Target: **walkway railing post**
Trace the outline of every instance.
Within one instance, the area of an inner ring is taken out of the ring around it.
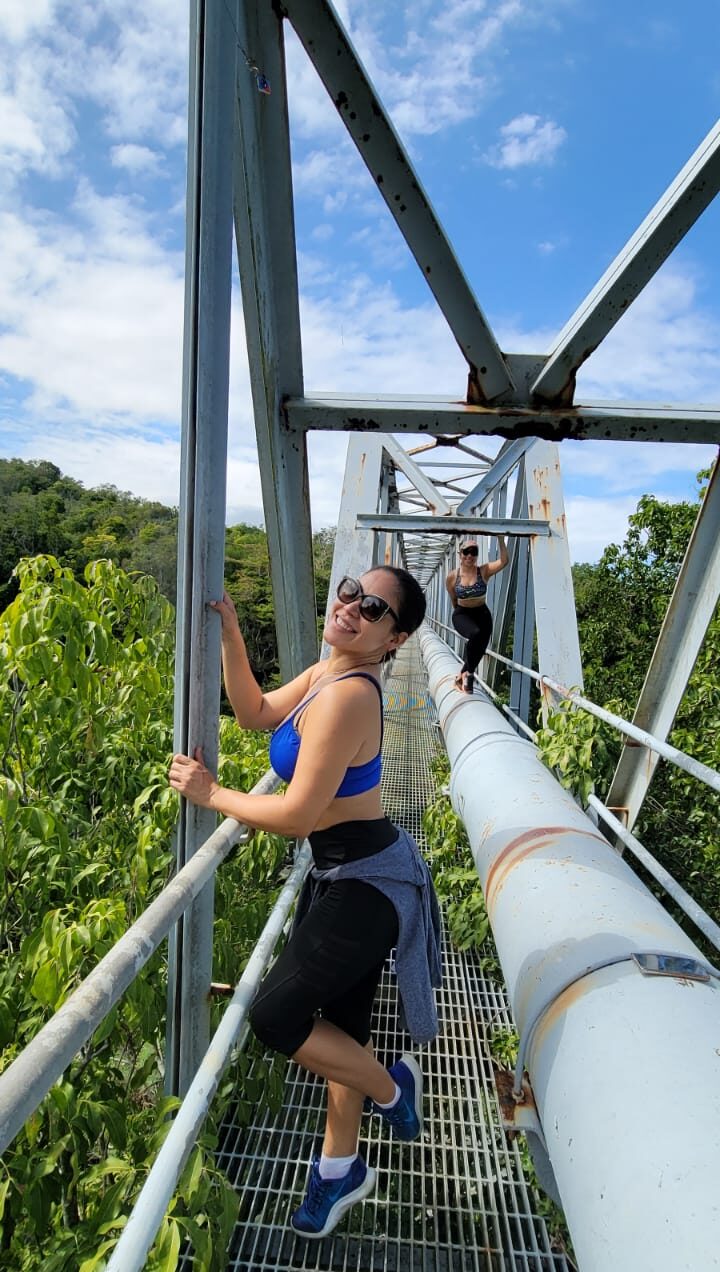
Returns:
[[[191,15],[190,84],[180,518],[178,552],[178,591],[174,750],[189,753],[200,745],[211,768],[217,761],[217,729],[220,700],[220,620],[206,608],[209,599],[223,595],[232,243],[232,168],[231,159],[236,43],[228,6],[193,0]],[[177,1095],[186,1091],[206,1049],[209,1036],[209,991],[211,982],[214,887],[211,881],[176,926],[169,947],[166,1090]],[[216,827],[215,813],[185,804],[181,810],[176,839],[177,868],[182,868]]]

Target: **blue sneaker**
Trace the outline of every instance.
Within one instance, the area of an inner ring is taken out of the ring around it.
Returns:
[[[319,1239],[329,1234],[335,1227],[344,1213],[358,1201],[366,1197],[375,1186],[376,1174],[372,1168],[367,1167],[362,1157],[358,1155],[346,1175],[338,1179],[322,1179],[319,1172],[319,1158],[316,1154],[312,1160],[307,1192],[302,1204],[291,1217],[291,1226],[296,1233],[310,1239]]]
[[[383,1109],[374,1103],[374,1111],[380,1115],[390,1127],[394,1136],[403,1141],[413,1141],[421,1135],[423,1121],[422,1110],[422,1073],[415,1060],[410,1055],[404,1055],[388,1071],[400,1089],[401,1094],[396,1104],[391,1109]]]

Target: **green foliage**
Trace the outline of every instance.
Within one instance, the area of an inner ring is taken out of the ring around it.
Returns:
[[[226,586],[236,606],[253,672],[263,686],[279,681],[278,647],[275,629],[268,543],[265,531],[255,526],[241,524],[228,529],[226,533],[226,559],[225,564]],[[313,535],[313,554],[319,643],[324,618],[335,537],[334,529],[324,529]],[[294,598],[290,597],[287,603],[292,604]]]
[[[176,580],[177,511],[160,503],[147,501],[107,486],[86,490],[81,483],[63,475],[56,466],[46,461],[11,460],[0,460],[0,605],[7,604],[15,594],[16,586],[12,574],[20,558],[31,555],[52,554],[63,564],[80,573],[93,558],[106,558],[130,571],[139,570],[152,574],[165,597],[174,600]]]
[[[607,549],[597,566],[582,565],[573,570],[586,696],[631,719],[697,514],[698,503],[667,503],[647,495],[640,500],[624,543]],[[713,917],[720,917],[720,839],[718,835],[717,800],[711,789],[661,760],[633,832]],[[715,611],[668,740],[673,745],[716,769],[720,768],[720,614]],[[616,759],[621,741],[613,730],[608,746],[609,759]],[[672,913],[696,940],[696,932],[680,912]],[[673,906],[649,877],[646,881],[672,910]],[[601,777],[609,781],[612,764]],[[707,472],[698,476],[703,483]]]
[[[605,736],[607,728],[598,718],[564,698],[548,716],[546,725],[537,731],[536,742],[540,757],[547,766],[554,770],[562,786],[571,791],[585,807],[599,776],[607,773],[610,761],[610,751]]]
[[[423,814],[423,829],[428,845],[428,862],[438,897],[443,904],[451,940],[458,949],[481,948],[488,935],[488,921],[483,894],[472,859],[465,829],[460,819],[453,811],[447,794],[441,789],[436,799],[428,805]],[[436,779],[443,788],[449,776],[448,758],[444,754],[434,762],[433,769]]]
[[[239,524],[226,530],[225,565],[226,587],[235,604],[253,672],[260,683],[265,684],[277,679],[279,672],[277,641],[275,629],[268,546],[265,531],[257,526]]]
[[[514,1072],[517,1063],[519,1044],[519,1037],[515,1029],[497,1028],[493,1030],[489,1040],[489,1049],[493,1058],[500,1067]]]
[[[142,499],[108,485],[87,489],[47,461],[0,460],[0,607],[9,603],[18,588],[13,573],[20,558],[48,553],[78,575],[90,561],[104,557],[129,572],[138,571],[153,577],[165,598],[175,601],[178,521],[177,509]],[[239,524],[226,530],[226,585],[237,606],[253,669],[261,684],[267,685],[278,678],[278,660],[266,533],[259,526]],[[335,531],[327,528],[312,536],[319,627],[325,610]]]
[[[669,504],[650,496],[643,496],[629,522],[629,530],[623,545],[609,545],[598,564],[578,566],[572,571],[587,693],[598,703],[616,698],[625,708],[621,715],[633,710],[643,684],[645,673],[689,539],[698,509],[697,505],[686,503]]]
[[[0,617],[0,926],[0,1065],[7,1066],[161,889],[168,876],[178,800],[166,781],[172,745],[173,613],[151,578],[128,575],[107,560],[90,563],[79,578],[50,555],[20,562],[16,597]],[[167,1130],[175,1103],[162,1098],[166,970],[164,950],[157,952],[5,1152],[0,1178],[0,1268],[21,1272],[103,1268]],[[210,1119],[192,1153],[146,1267],[157,1272],[174,1269],[181,1245],[190,1239],[197,1269],[223,1268],[227,1240],[237,1209],[235,1194],[215,1166],[216,1122]],[[215,977],[236,981],[265,919],[279,883],[287,848],[281,839],[255,835],[219,874]],[[222,775],[249,790],[268,766],[265,740],[222,722]],[[234,1076],[245,1113],[262,1101],[276,1102],[282,1090],[282,1066],[266,1066],[249,1090],[242,1089],[248,1058],[240,1056]]]
[[[318,648],[321,643],[325,612],[327,604],[330,577],[335,544],[336,532],[335,528],[326,528],[317,532],[313,536],[313,558],[315,582],[318,635]]]

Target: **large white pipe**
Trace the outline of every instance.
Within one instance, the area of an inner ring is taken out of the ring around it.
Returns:
[[[678,976],[644,976],[631,958],[632,953],[658,952],[708,963],[697,949],[539,760],[534,745],[517,735],[484,695],[465,696],[453,687],[457,661],[437,636],[424,628],[421,647],[452,768],[451,799],[467,829],[520,1037],[530,1035],[526,1063],[552,1166],[582,1272],[703,1272],[718,1265],[720,1245],[720,984],[713,974],[705,982]]]

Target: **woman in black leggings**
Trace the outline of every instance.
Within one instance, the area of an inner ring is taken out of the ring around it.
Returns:
[[[460,548],[459,566],[449,573],[446,580],[446,587],[453,605],[452,624],[456,631],[466,639],[463,663],[455,681],[456,686],[471,695],[474,687],[474,674],[487,649],[492,631],[492,615],[486,603],[487,583],[490,577],[505,568],[508,563],[508,555],[504,537],[498,536],[500,558],[478,567],[478,544],[472,541],[465,541]]]
[[[369,1022],[383,963],[394,947],[398,991],[407,1028],[415,1042],[428,1042],[438,1030],[432,990],[440,981],[439,918],[428,870],[412,838],[385,818],[380,799],[382,720],[381,666],[423,621],[426,599],[417,581],[405,571],[381,565],[357,579],[342,579],[323,632],[332,653],[286,685],[263,695],[252,673],[231,598],[210,603],[222,620],[223,673],[228,697],[242,727],[274,730],[270,746],[271,765],[289,783],[284,794],[254,795],[221,788],[196,752],[195,758],[176,754],[170,772],[170,784],[186,798],[253,827],[310,841],[314,863],[298,905],[293,933],[261,985],[251,1009],[250,1022],[259,1040],[328,1080],[327,1119],[322,1154],[313,1157],[306,1198],[290,1219],[293,1229],[304,1237],[321,1238],[332,1230],[346,1209],[371,1192],[376,1175],[357,1152],[361,1114],[366,1096],[399,1140],[415,1140],[422,1130],[422,1075],[414,1057],[405,1054],[387,1069],[374,1057]]]

